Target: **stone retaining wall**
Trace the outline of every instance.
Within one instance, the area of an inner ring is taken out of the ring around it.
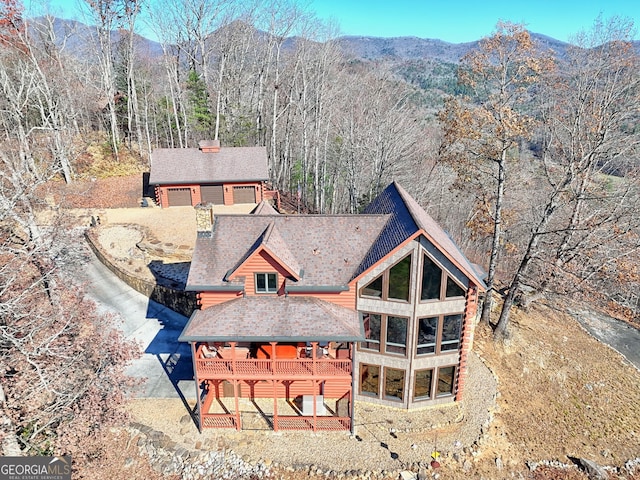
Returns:
[[[189,318],[195,309],[197,309],[197,300],[195,292],[187,292],[142,279],[130,274],[117,266],[102,247],[98,241],[96,235],[95,230],[89,230],[84,234],[88,244],[99,260],[104,265],[119,278],[131,287],[149,298]]]

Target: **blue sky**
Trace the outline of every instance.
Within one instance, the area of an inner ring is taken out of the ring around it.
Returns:
[[[402,36],[414,36],[424,38],[434,38],[456,43],[476,40],[491,34],[498,20],[506,20],[516,23],[524,23],[528,30],[550,36],[566,42],[580,30],[589,30],[600,13],[605,19],[616,15],[631,18],[634,22],[636,29],[640,28],[640,0],[447,0],[309,0],[309,7],[322,19],[335,18],[343,34],[387,37]]]
[[[581,30],[589,30],[600,13],[605,18],[620,16],[633,19],[636,29],[640,29],[640,0],[299,0],[299,5],[326,21],[334,20],[342,34],[385,37],[408,36],[439,39],[456,43],[476,40],[491,34],[497,22],[503,20],[525,24],[530,31],[547,35],[566,42]],[[68,18],[75,18],[78,5],[82,0],[24,0],[25,6],[49,4],[52,14]]]

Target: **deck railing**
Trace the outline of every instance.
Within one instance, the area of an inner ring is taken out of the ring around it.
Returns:
[[[236,415],[232,414],[202,414],[202,428],[238,428]]]
[[[307,377],[319,376],[326,377],[351,376],[352,365],[351,360],[335,359],[288,359],[284,360],[246,359],[238,359],[234,360],[217,358],[196,359],[198,378],[203,379],[220,379],[247,378],[266,379],[270,377]]]
[[[304,416],[280,416],[279,414],[275,420],[274,430],[301,430],[324,431],[337,431],[350,430],[350,417],[320,416],[314,417]]]

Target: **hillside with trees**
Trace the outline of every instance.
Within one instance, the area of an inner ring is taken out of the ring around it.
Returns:
[[[640,319],[640,205],[638,167],[640,141],[640,64],[633,24],[623,18],[599,19],[569,45],[526,31],[522,25],[501,22],[484,40],[460,45],[421,39],[374,39],[342,37],[293,1],[247,3],[238,1],[162,0],[149,5],[135,0],[86,1],[82,4],[85,23],[64,21],[48,16],[25,18],[20,0],[0,1],[0,311],[0,363],[11,416],[25,451],[43,453],[78,440],[62,434],[73,424],[77,437],[118,421],[120,398],[102,411],[95,406],[123,382],[123,367],[136,350],[116,335],[101,329],[94,309],[61,278],[60,264],[74,260],[65,210],[49,203],[42,189],[54,182],[75,182],[146,171],[154,147],[193,148],[201,139],[219,139],[223,146],[267,146],[272,186],[286,192],[298,192],[312,210],[322,213],[356,213],[393,180],[399,181],[441,223],[470,258],[487,269],[490,292],[482,318],[492,325],[496,339],[508,338],[510,314],[554,293],[589,302],[633,323]],[[37,221],[38,213],[51,208],[57,219],[45,232]],[[103,353],[79,347],[96,337],[107,347]],[[85,364],[81,374],[71,371],[70,360]],[[152,30],[158,41],[148,42],[139,32]]]

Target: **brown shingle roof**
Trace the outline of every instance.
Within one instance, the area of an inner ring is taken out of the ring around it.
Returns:
[[[301,296],[281,296],[265,295],[240,298],[194,312],[179,338],[179,341],[224,341],[228,340],[241,341],[356,341],[365,340],[358,314],[354,311],[313,297]]]
[[[265,181],[269,179],[268,171],[266,147],[222,147],[218,153],[204,153],[196,148],[176,149],[166,148],[155,149],[151,156],[151,169],[149,183],[153,185],[232,182],[253,181]]]
[[[280,213],[270,204],[267,200],[263,200],[249,213],[256,215],[275,215]]]
[[[224,280],[228,273],[247,258],[248,252],[253,252],[262,241],[262,237],[270,224],[276,229],[279,239],[272,244],[285,245],[288,255],[283,248],[277,247],[285,262],[301,271],[301,279],[291,284],[308,287],[346,286],[353,277],[358,267],[387,222],[389,215],[219,215],[215,217],[211,237],[197,237],[186,290],[198,291],[229,286]]]

